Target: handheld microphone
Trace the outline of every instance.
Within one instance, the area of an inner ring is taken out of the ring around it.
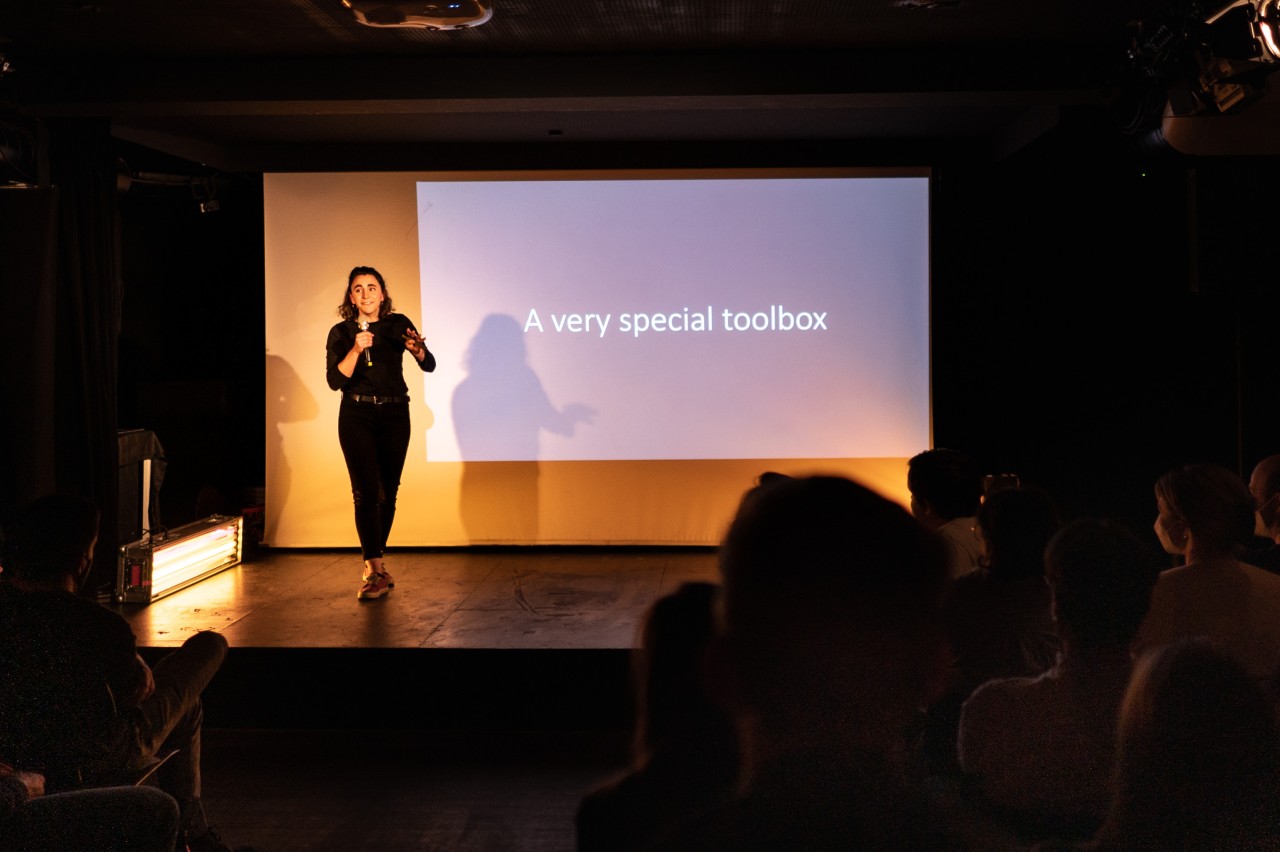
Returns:
[[[371,347],[363,350],[365,366],[372,367]],[[359,323],[359,327],[362,332],[368,330],[369,322],[362,319]]]

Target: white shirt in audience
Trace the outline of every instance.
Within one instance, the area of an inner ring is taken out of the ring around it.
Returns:
[[[1111,658],[1096,664],[1083,664],[1064,659],[1039,676],[997,679],[980,686],[963,705],[958,737],[959,766],[985,800],[1002,808],[1037,818],[1057,821],[1100,821],[1108,803],[1108,784],[1113,760],[1116,720],[1131,668],[1128,660]]]
[[[1265,681],[1275,675],[1280,664],[1280,576],[1234,559],[1186,564],[1162,572],[1154,589],[1151,607],[1139,633],[1135,647],[1138,652],[1183,638],[1205,636],[1218,642],[1237,657],[1255,677]]]

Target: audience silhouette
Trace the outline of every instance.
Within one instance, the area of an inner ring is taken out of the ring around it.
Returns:
[[[980,565],[982,546],[976,529],[975,514],[982,499],[984,477],[976,461],[963,451],[946,448],[934,448],[917,454],[908,460],[907,483],[911,498],[910,505],[912,514],[929,529],[936,530],[948,544],[951,574],[956,577],[977,569]]]
[[[661,838],[652,849],[761,850],[796,849],[965,849],[972,841],[941,805],[911,786],[906,774],[907,726],[936,687],[943,654],[938,615],[949,578],[946,544],[899,505],[844,477],[812,476],[772,481],[747,492],[722,544],[720,557],[723,591],[721,631],[711,644],[740,740],[741,766],[736,794]]]
[[[1162,572],[1154,589],[1151,607],[1137,638],[1136,650],[1141,651],[1187,637],[1205,636],[1220,642],[1260,681],[1269,680],[1280,666],[1280,576],[1240,561],[1237,556],[1254,529],[1254,499],[1239,476],[1226,468],[1209,462],[1174,469],[1159,478],[1155,486],[1157,513],[1154,529],[1165,551],[1185,563]]]
[[[223,663],[228,645],[220,633],[198,631],[151,669],[139,655],[135,637],[125,617],[78,593],[91,564],[98,536],[99,513],[93,502],[74,496],[50,495],[21,506],[4,526],[3,572],[0,584],[0,755],[15,766],[43,775],[50,792],[112,785],[156,762],[160,755],[175,751],[156,772],[156,784],[175,798],[181,809],[181,831],[190,851],[228,849],[206,822],[201,796],[201,694]]]
[[[0,763],[0,848],[14,852],[174,852],[178,838],[179,810],[176,800],[161,790],[146,786],[114,786],[44,794],[44,778],[39,773],[21,772]]]
[[[1139,660],[1121,706],[1111,804],[1104,823],[1088,848],[1106,850],[1274,850],[1280,847],[1280,740],[1274,708],[1260,686],[1234,655],[1207,639],[1187,639],[1154,649]]]
[[[1242,561],[1280,574],[1280,453],[1262,458],[1254,467],[1248,483],[1249,490],[1255,500],[1255,539],[1240,557]]]
[[[1132,670],[1131,643],[1149,607],[1157,570],[1137,537],[1116,523],[1079,519],[1063,527],[1048,544],[1045,561],[1060,652],[1054,666],[1039,676],[997,679],[980,686],[964,704],[959,727],[958,759],[968,787],[983,808],[1015,829],[1026,840],[1088,838],[1097,830],[1109,801],[1108,784],[1112,770],[1116,723],[1121,701]]]
[[[642,620],[640,642],[633,656],[636,697],[636,721],[632,767],[623,775],[589,792],[581,801],[576,819],[577,848],[582,852],[601,852],[636,848],[716,799],[723,798],[732,788],[737,772],[737,750],[733,730],[727,715],[709,691],[705,669],[705,652],[713,636],[718,585],[710,582],[684,582],[673,592],[656,600]]]
[[[955,578],[943,607],[943,623],[952,661],[945,692],[928,707],[923,742],[924,771],[931,775],[956,773],[956,735],[961,705],[978,686],[993,678],[1040,674],[1052,665],[1058,651],[1050,604],[1050,590],[1045,581],[1044,550],[1060,523],[1056,504],[1045,490],[1031,486],[1000,489],[987,497],[976,510],[975,521],[983,551],[978,569]]]
[[[647,609],[633,656],[635,720],[631,766],[581,797],[575,823],[579,852],[806,849],[998,850],[1280,849],[1280,726],[1269,686],[1280,683],[1280,577],[1239,558],[1255,522],[1280,542],[1280,455],[1260,460],[1248,483],[1218,464],[1195,464],[1171,470],[1156,482],[1156,536],[1176,564],[1159,572],[1139,538],[1115,522],[1089,519],[1062,524],[1054,499],[1043,489],[1013,485],[979,498],[982,479],[968,455],[931,449],[909,462],[910,511],[845,476],[762,474],[743,497],[719,549],[720,582],[684,582]],[[99,517],[92,501],[55,495],[23,505],[0,524],[0,761],[0,849],[228,850],[206,821],[200,794],[201,695],[228,653],[224,637],[201,631],[150,669],[125,618],[79,593],[96,545]],[[155,774],[159,789],[124,785],[121,779],[177,749]]]

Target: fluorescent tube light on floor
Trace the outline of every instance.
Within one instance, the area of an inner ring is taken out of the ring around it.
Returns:
[[[116,599],[120,603],[149,603],[193,584],[241,562],[243,551],[243,517],[212,515],[204,519],[168,531],[162,538],[157,534],[120,547]]]

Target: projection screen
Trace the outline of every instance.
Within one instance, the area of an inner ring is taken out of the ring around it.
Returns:
[[[350,487],[337,439],[338,395],[324,383],[324,343],[354,265],[370,265],[382,272],[396,308],[418,326],[439,363],[434,373],[422,374],[405,359],[413,432],[390,546],[494,544],[716,544],[742,494],[761,471],[844,473],[905,504],[905,459],[931,445],[929,362],[929,172],[923,169],[849,170],[271,174],[265,176],[267,458],[266,538],[273,547],[355,546]]]

